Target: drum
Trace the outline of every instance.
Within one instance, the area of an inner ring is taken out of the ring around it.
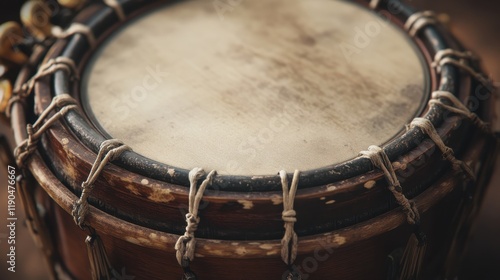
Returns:
[[[2,58],[14,83],[4,80],[4,106],[16,138],[17,188],[22,195],[30,227],[56,279],[428,279],[454,277],[473,217],[481,200],[498,144],[489,124],[494,117],[492,83],[480,72],[478,60],[450,35],[431,11],[419,12],[397,1],[272,0],[260,1],[191,0],[187,1],[61,1],[57,4],[31,0],[23,6],[21,15],[27,34],[16,23],[3,24]]]

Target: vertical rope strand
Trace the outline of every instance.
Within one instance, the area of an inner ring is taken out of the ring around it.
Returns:
[[[196,243],[195,233],[198,227],[200,220],[198,214],[199,210],[199,206],[206,188],[210,184],[212,184],[213,178],[216,174],[216,171],[212,170],[206,177],[205,179],[197,190],[197,183],[201,177],[206,173],[202,168],[194,168],[189,172],[190,187],[188,201],[189,201],[188,212],[186,215],[186,221],[187,225],[184,235],[180,236],[175,245],[176,255],[177,261],[184,271],[183,279],[196,279],[196,275],[190,270],[190,263],[194,258]]]
[[[416,224],[420,219],[418,211],[403,194],[402,189],[396,174],[388,157],[384,150],[377,146],[370,146],[367,151],[363,151],[360,153],[362,157],[370,160],[375,167],[382,170],[386,179],[388,182],[388,188],[391,192],[400,206],[402,207],[407,216],[408,223],[412,224]]]
[[[118,157],[121,153],[132,150],[121,141],[116,139],[109,139],[111,140],[106,140],[101,143],[99,152],[89,174],[87,179],[81,184],[82,190],[81,197],[76,201],[73,207],[72,213],[75,223],[82,228],[89,209],[88,197],[89,197],[94,188],[94,184],[107,163],[112,161]]]
[[[420,229],[420,214],[415,204],[406,198],[402,191],[402,188],[391,163],[387,155],[384,150],[377,146],[370,146],[367,151],[361,151],[360,156],[369,159],[375,167],[382,170],[386,179],[388,182],[388,188],[391,192],[405,213],[409,224],[414,226],[414,232],[410,237],[406,245],[401,262],[400,280],[404,280],[417,279],[420,273],[426,249],[426,237]]]
[[[72,215],[75,222],[81,229],[88,228],[89,234],[85,240],[93,280],[105,280],[110,279],[110,274],[112,270],[112,267],[106,252],[103,242],[92,227],[84,224],[89,210],[89,205],[88,198],[93,190],[95,182],[107,164],[115,159],[122,153],[131,149],[121,141],[115,139],[111,139],[102,142],[97,156],[93,164],[87,179],[82,184],[82,193],[79,199],[73,205]]]
[[[300,172],[295,170],[290,187],[289,186],[287,175],[285,171],[281,170],[279,174],[281,181],[283,193],[283,206],[282,219],[284,223],[285,233],[281,243],[281,255],[282,259],[289,268],[291,267],[297,256],[298,241],[298,237],[294,230],[294,225],[297,220],[296,217],[296,212],[294,209],[294,202],[298,184]],[[297,275],[290,269],[289,270],[287,280],[297,279],[301,279],[301,275]]]
[[[92,279],[97,280],[107,280],[111,279],[110,275],[112,267],[101,239],[97,234],[94,233],[86,237],[85,241],[87,248],[87,252],[91,268]]]
[[[433,124],[428,120],[424,118],[416,118],[410,123],[410,128],[419,127],[422,131],[428,135],[431,140],[435,143],[442,153],[444,158],[449,161],[452,165],[454,170],[458,171],[462,171],[470,180],[475,180],[475,175],[471,168],[464,162],[457,159],[454,155],[454,151],[450,148],[445,145],[441,137],[437,132]]]

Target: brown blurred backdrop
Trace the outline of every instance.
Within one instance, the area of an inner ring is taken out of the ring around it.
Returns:
[[[470,1],[464,0],[411,0],[407,2],[420,9],[431,10],[447,14],[451,17],[450,27],[451,31],[466,47],[479,55],[483,61],[483,67],[487,74],[496,81],[500,81],[500,1],[482,0]],[[500,158],[498,158],[496,168],[490,186],[476,222],[474,233],[471,238],[461,275],[459,279],[484,280],[493,280],[500,279]],[[0,227],[0,279],[25,280],[39,280],[48,279],[41,257],[22,222],[23,216],[19,201],[17,201],[17,215],[18,219],[17,234],[17,256],[16,273],[7,273],[6,258],[7,246],[6,239],[7,229],[4,225]],[[2,0],[0,4],[0,22],[18,19],[19,6],[21,1],[12,1]],[[1,167],[0,174],[1,189],[0,198],[0,221],[6,221],[6,210],[7,194],[5,190],[6,174],[6,168]],[[4,123],[0,122],[0,133],[11,133]]]

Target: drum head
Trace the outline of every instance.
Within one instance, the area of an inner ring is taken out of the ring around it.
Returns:
[[[187,1],[163,7],[133,21],[107,40],[90,60],[82,86],[82,94],[87,113],[101,132],[109,137],[121,139],[138,153],[154,160],[185,169],[196,166],[217,170],[220,174],[241,175],[275,174],[279,170],[309,170],[342,162],[357,156],[358,152],[373,144],[382,145],[400,133],[408,122],[421,112],[429,90],[428,74],[420,53],[403,32],[379,15],[355,4],[341,1],[306,0],[300,1],[273,0],[269,1],[242,1],[232,6],[216,6],[214,1]]]

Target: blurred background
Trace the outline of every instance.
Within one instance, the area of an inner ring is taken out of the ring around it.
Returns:
[[[439,13],[446,13],[450,19],[449,26],[453,34],[463,43],[466,48],[475,52],[482,60],[484,71],[495,81],[500,82],[500,1],[482,0],[415,0],[411,1],[404,1],[422,10],[434,10]],[[499,157],[483,204],[476,222],[459,279],[482,280],[500,280],[500,159]],[[46,269],[39,253],[23,223],[23,213],[18,199],[17,204],[17,215],[18,219],[16,240],[16,273],[7,273],[6,259],[7,245],[7,228],[0,226],[0,279],[25,280],[41,280],[48,279]],[[0,23],[10,20],[18,20],[20,7],[23,1],[16,1],[0,0]],[[0,195],[0,221],[6,221],[6,211],[7,193],[5,189],[6,181],[6,168],[2,167],[0,171],[1,190]],[[0,134],[11,133],[5,122],[0,119]],[[499,107],[496,112],[500,112]]]

